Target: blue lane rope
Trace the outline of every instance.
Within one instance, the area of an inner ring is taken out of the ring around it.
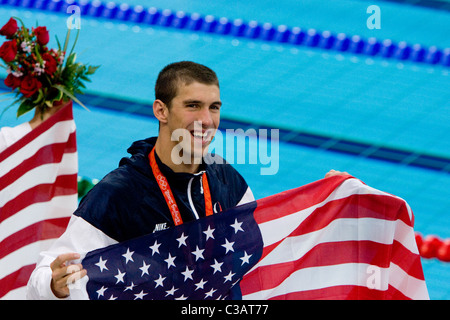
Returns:
[[[389,39],[381,40],[374,38],[365,39],[357,35],[347,35],[343,33],[335,34],[329,31],[321,31],[313,29],[303,29],[299,27],[289,27],[285,25],[274,25],[270,23],[260,23],[256,21],[245,22],[241,19],[230,20],[224,17],[218,18],[211,15],[201,15],[197,13],[188,13],[181,11],[174,11],[167,9],[159,9],[154,7],[146,8],[140,5],[132,6],[125,3],[119,4],[112,2],[104,3],[98,0],[89,1],[82,0],[0,0],[0,4],[24,8],[49,11],[67,14],[68,7],[72,5],[79,6],[82,15],[98,18],[170,28],[190,30],[200,32],[279,43],[357,54],[375,57],[435,65],[450,66],[450,48],[441,49],[436,46],[426,47],[419,44],[412,45],[403,41],[396,43]]]

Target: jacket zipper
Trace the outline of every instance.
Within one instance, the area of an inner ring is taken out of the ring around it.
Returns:
[[[196,219],[199,219],[199,216],[197,212],[193,203],[192,196],[192,183],[194,178],[199,177],[200,177],[200,191],[202,195],[203,193],[202,179],[201,178],[204,172],[205,171],[201,171],[190,178],[189,183],[188,181],[187,192],[188,200],[193,213]]]

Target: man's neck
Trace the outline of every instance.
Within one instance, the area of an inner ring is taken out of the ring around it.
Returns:
[[[200,164],[195,164],[194,161],[191,161],[191,164],[179,163],[181,164],[176,164],[172,161],[172,157],[171,155],[173,147],[171,143],[165,143],[160,140],[159,136],[155,144],[155,151],[162,163],[163,163],[175,172],[197,173],[199,170]]]

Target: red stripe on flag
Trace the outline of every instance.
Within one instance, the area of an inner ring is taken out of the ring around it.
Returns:
[[[11,156],[13,154],[32,141],[37,137],[43,133],[48,130],[55,124],[60,121],[73,120],[72,103],[71,103],[61,109],[48,119],[41,124],[18,141],[10,146],[6,149],[0,153],[0,162]]]
[[[246,274],[241,283],[242,294],[247,295],[262,290],[266,290],[274,288],[281,284],[287,278],[293,273],[301,269],[314,267],[327,266],[349,263],[363,263],[378,266],[382,268],[388,268],[390,263],[390,253],[391,245],[382,244],[370,241],[342,241],[338,242],[331,242],[318,244],[312,248],[302,257],[294,261],[289,261],[273,265],[261,266]],[[259,276],[264,273],[264,277]]]
[[[391,261],[397,265],[403,270],[410,275],[420,280],[425,280],[421,263],[420,256],[419,254],[415,254],[410,251],[406,248],[399,242],[394,240],[392,247]]]
[[[12,273],[6,276],[0,280],[0,298],[6,295],[10,291],[27,285],[29,278],[31,274],[35,268],[36,264],[32,264],[30,265],[24,266]]]
[[[369,218],[380,219],[390,221],[401,220],[408,226],[412,227],[409,215],[403,201],[390,196],[378,195],[361,195],[355,194],[342,199],[330,201],[322,206],[315,209],[315,213],[304,220],[301,224],[291,235],[294,236],[305,234],[322,229],[337,219],[350,218]]]
[[[391,286],[389,286],[387,291],[381,291],[362,286],[351,286],[346,285],[342,286],[336,286],[319,289],[296,292],[292,292],[284,295],[280,295],[269,299],[270,300],[323,300],[325,296],[327,300],[411,300],[395,288]]]
[[[70,175],[62,175],[57,177],[54,183],[45,184],[41,184],[27,190],[5,204],[2,209],[2,214],[0,218],[0,223],[26,207],[35,203],[46,202],[50,201],[53,197],[67,195],[77,194],[77,174]]]
[[[31,157],[27,159],[3,176],[0,179],[0,191],[4,189],[26,173],[33,169],[37,167],[45,164],[56,163],[60,163],[65,152],[66,153],[73,153],[77,151],[76,146],[76,131],[70,134],[67,142],[57,143],[45,146],[40,149]]]
[[[65,230],[71,217],[64,217],[62,218],[57,218],[40,221],[22,229],[11,235],[0,242],[0,259],[17,250],[27,245],[37,241],[58,238]]]
[[[301,187],[287,191],[258,200],[257,201],[258,206],[254,213],[255,220],[258,224],[279,218],[310,207],[325,200],[345,179],[354,178],[349,175],[337,175],[311,183]],[[273,206],[284,208],[281,210],[277,210],[274,213]]]

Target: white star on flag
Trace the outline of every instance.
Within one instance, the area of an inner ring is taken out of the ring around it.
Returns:
[[[131,282],[130,286],[127,286],[124,291],[124,292],[128,290],[134,291],[133,290],[133,289],[136,285],[132,282]]]
[[[211,290],[205,294],[205,298],[209,297],[213,297],[212,296],[217,289],[211,288]]]
[[[161,276],[163,275],[159,274],[159,278],[153,281],[157,282],[156,283],[155,289],[156,288],[159,286],[163,287],[163,281],[167,278],[163,277]]]
[[[129,248],[128,248],[126,253],[122,255],[126,260],[126,264],[130,261],[134,262],[133,258],[132,257],[133,253],[134,255],[134,251],[132,251],[130,252]]]
[[[199,249],[198,245],[197,247],[196,245],[196,250],[191,253],[196,256],[196,261],[201,258],[202,259],[204,259],[203,254],[204,249]]]
[[[211,229],[211,228],[209,225],[207,230],[203,232],[206,236],[206,240],[210,239],[210,238],[214,239],[213,233],[215,229]]]
[[[103,272],[103,270],[108,270],[108,267],[107,269],[106,264],[107,260],[103,260],[101,255],[98,263],[94,264],[99,267],[101,272]]]
[[[122,273],[118,268],[118,274],[114,276],[116,277],[114,278],[117,278],[117,282],[115,283],[118,284],[120,282],[124,283],[124,279],[123,279],[126,273],[124,272]]]
[[[184,280],[185,281],[188,279],[194,280],[193,279],[192,275],[194,271],[195,270],[189,270],[188,266],[186,266],[186,270],[183,272],[181,272],[184,276],[185,277]]]
[[[174,295],[176,293],[174,292],[178,290],[178,288],[176,288],[173,286],[171,287],[173,288],[167,291],[166,290],[166,294],[167,292],[166,297],[170,295]]]
[[[178,238],[177,239],[177,240],[179,243],[178,249],[179,248],[183,245],[186,246],[186,239],[189,237],[185,236],[184,231],[181,236]]]
[[[242,261],[242,262],[241,266],[245,264],[245,263],[249,263],[249,260],[252,255],[253,254],[248,255],[246,251],[244,251],[244,256],[240,258]]]
[[[152,256],[156,253],[160,254],[159,253],[159,247],[161,244],[162,243],[158,243],[156,239],[155,242],[152,246],[148,247],[152,250]]]
[[[100,287],[100,289],[96,291],[98,293],[98,297],[103,296],[104,296],[104,292],[108,289],[107,288],[106,289],[103,285],[101,289]]]
[[[209,281],[204,281],[203,278],[199,281],[201,282],[195,283],[196,288],[195,291],[199,289],[204,289],[204,285]]]
[[[214,270],[213,274],[215,274],[218,270],[218,272],[222,272],[221,269],[221,265],[222,267],[223,263],[219,263],[215,258],[214,260],[214,264],[211,265],[211,266]]]
[[[234,227],[235,233],[235,234],[239,231],[244,231],[241,226],[242,226],[242,222],[238,222],[237,218],[236,217],[234,224],[230,225],[233,229]]]
[[[177,256],[172,257],[170,253],[169,254],[168,258],[164,260],[167,264],[168,269],[170,269],[171,266],[175,267],[175,265],[174,261],[176,257]]]
[[[148,270],[151,265],[149,264],[147,265],[144,260],[143,262],[143,266],[139,268],[142,272],[142,273],[141,277],[145,275],[143,274],[145,274],[149,275]]]
[[[223,278],[225,279],[224,283],[228,281],[232,281],[232,277],[236,274],[231,272],[233,271],[230,271],[228,275]]]
[[[233,246],[234,244],[234,242],[229,242],[228,239],[225,239],[225,244],[221,245],[226,249],[226,252],[224,253],[228,253],[228,251],[230,251],[234,252]]]
[[[135,294],[135,298],[134,300],[140,299],[142,300],[144,296],[148,294],[149,293],[144,293],[143,289],[139,294]]]

